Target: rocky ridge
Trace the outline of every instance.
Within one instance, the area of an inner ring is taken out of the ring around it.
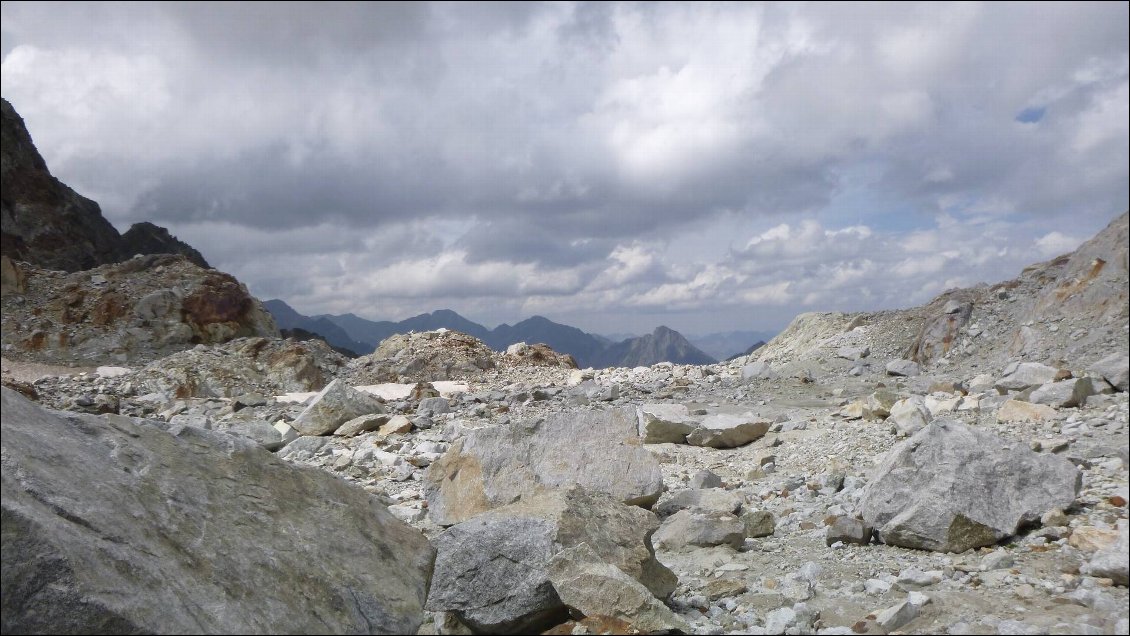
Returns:
[[[51,362],[107,364],[130,362],[147,362],[198,344],[220,343],[245,336],[278,337],[279,333],[272,319],[244,285],[228,274],[201,268],[179,255],[149,255],[74,273],[39,269],[5,259],[5,284],[2,298],[2,344],[5,357]]]
[[[0,98],[0,135],[2,139],[0,158],[0,245],[4,254],[14,260],[27,262],[36,267],[72,272],[126,260],[138,254],[166,253],[183,255],[200,267],[209,268],[201,253],[170,235],[166,229],[147,222],[136,223],[123,236],[103,217],[98,203],[80,195],[52,175],[35,146],[23,120],[7,100]]]

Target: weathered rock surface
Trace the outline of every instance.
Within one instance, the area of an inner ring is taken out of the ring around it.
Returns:
[[[200,397],[231,397],[254,392],[270,395],[321,390],[345,364],[346,359],[318,340],[300,342],[257,337],[238,339],[218,345],[199,347],[176,353],[151,363],[132,376],[140,388],[146,392],[159,392],[175,398]]]
[[[763,437],[767,433],[771,423],[767,420],[751,414],[745,415],[714,414],[706,416],[687,437],[687,444],[715,448],[732,448],[746,445]]]
[[[1091,365],[1088,369],[1101,376],[1119,391],[1127,391],[1130,386],[1130,355],[1116,353],[1105,357]]]
[[[558,549],[552,538],[553,528],[549,521],[536,518],[500,518],[484,516],[467,521],[450,528],[436,538],[437,558],[427,605],[428,610],[452,612],[459,620],[477,633],[495,633],[502,634],[535,633],[565,620],[567,611],[548,578],[545,567]]]
[[[171,235],[167,229],[149,222],[140,222],[132,225],[121,237],[118,247],[119,260],[126,260],[136,255],[155,254],[178,254],[183,256],[193,263],[205,269],[210,269],[209,265],[200,252]]]
[[[1005,370],[1002,378],[995,383],[996,388],[1002,392],[1016,392],[1035,387],[1054,381],[1059,373],[1059,369],[1039,363],[1031,362],[1021,362],[1009,366]]]
[[[675,587],[676,577],[655,559],[650,537],[660,523],[654,514],[636,507],[623,505],[608,496],[573,488],[539,493],[451,527],[435,539],[438,552],[432,588],[427,603],[429,610],[454,612],[460,621],[479,632],[518,633],[541,630],[565,620],[565,607],[550,580],[549,563],[561,550],[585,544],[596,556],[598,562],[617,569],[655,598],[666,598]]]
[[[1047,510],[1070,507],[1080,487],[1080,474],[1072,464],[1062,457],[1034,453],[1024,445],[1006,441],[985,430],[968,427],[953,420],[937,420],[891,450],[865,489],[859,505],[865,522],[874,528],[884,543],[906,547],[949,552],[957,552],[994,543],[1017,532],[1024,525],[1035,522]]]
[[[422,534],[394,518],[376,500],[363,491],[319,471],[294,468],[240,437],[191,428],[171,427],[115,416],[68,416],[44,410],[7,389],[2,389],[3,627],[4,633],[143,632],[171,633],[366,632],[414,633],[421,622],[434,552]]]
[[[573,610],[585,616],[604,616],[626,621],[643,634],[676,631],[688,633],[691,629],[644,586],[614,565],[607,563],[588,544],[583,543],[556,553],[548,566],[549,578],[562,602]]]
[[[661,471],[655,457],[640,445],[634,410],[618,409],[609,411],[588,411],[558,414],[532,425],[514,424],[472,430],[452,445],[441,459],[431,464],[425,474],[425,494],[431,519],[439,525],[455,524],[495,507],[505,505],[538,488],[561,488],[575,483],[589,490],[607,493],[626,504],[651,506],[664,490]]]
[[[664,495],[655,507],[655,511],[662,516],[668,516],[684,509],[693,509],[709,512],[719,512],[733,514],[738,514],[743,504],[744,498],[739,494],[717,488],[706,488],[704,489],[687,489]]]
[[[899,359],[888,362],[885,366],[886,374],[893,376],[917,376],[920,372],[920,368],[918,363],[910,360]]]
[[[345,378],[352,385],[366,385],[390,382],[408,382],[446,380],[460,380],[478,378],[484,371],[495,368],[494,353],[486,344],[474,337],[460,332],[444,330],[394,335],[381,342],[373,353],[351,361]]]
[[[973,304],[968,299],[972,294],[955,293],[945,295],[936,299],[927,306],[924,310],[932,316],[926,319],[909,353],[909,359],[922,365],[927,365],[949,353],[958,338],[960,331],[969,321],[972,314]]]
[[[1036,404],[1043,404],[1058,408],[1075,407],[1085,402],[1087,398],[1095,393],[1091,378],[1084,377],[1052,382],[1042,385],[1030,394],[1029,401]]]
[[[688,547],[705,547],[725,545],[735,549],[741,547],[745,537],[745,527],[741,521],[729,513],[707,512],[685,508],[665,520],[653,538],[655,547],[668,550],[676,550]]]
[[[1116,585],[1127,586],[1130,573],[1130,543],[1128,535],[1128,522],[1120,519],[1117,532],[1118,537],[1116,542],[1095,552],[1088,563],[1083,566],[1082,572],[1091,576],[1107,578],[1112,579]]]
[[[290,425],[302,435],[324,435],[332,433],[347,422],[363,415],[384,413],[386,409],[383,403],[373,396],[355,389],[340,380],[334,380],[321,391]]]
[[[639,433],[645,444],[662,443],[686,443],[686,436],[693,431],[699,424],[698,419],[690,415],[686,406],[679,404],[645,404],[638,407],[637,412],[639,420]]]
[[[26,292],[17,296],[10,294],[2,298],[2,341],[8,355],[44,362],[84,362],[88,364],[112,364],[130,361],[149,361],[201,344],[222,343],[240,337],[276,337],[280,335],[269,314],[236,278],[215,270],[204,270],[179,255],[148,255],[78,273],[26,269]]]

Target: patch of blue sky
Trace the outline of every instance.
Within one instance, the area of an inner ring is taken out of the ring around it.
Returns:
[[[1022,123],[1029,124],[1037,123],[1042,120],[1046,113],[1046,106],[1032,106],[1024,109],[1015,117],[1015,121]]]

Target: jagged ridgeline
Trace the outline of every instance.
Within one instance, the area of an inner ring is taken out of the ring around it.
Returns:
[[[948,291],[924,306],[894,311],[804,314],[768,343],[721,363],[701,358],[671,329],[615,343],[539,317],[489,330],[448,311],[426,314],[398,323],[371,322],[350,315],[306,317],[270,302],[279,325],[346,339],[364,350],[351,359],[318,339],[283,339],[266,309],[239,281],[176,249],[134,257],[121,244],[169,246],[168,234],[145,224],[119,237],[92,204],[51,177],[10,105],[4,103],[4,253],[0,265],[3,340],[2,453],[3,562],[0,631],[7,633],[821,633],[1126,633],[1128,629],[1128,423],[1128,218],[1125,213],[1073,253],[1028,267],[1013,280]]]
[[[82,196],[52,176],[19,115],[6,99],[0,99],[0,137],[2,141],[2,196],[0,200],[0,244],[3,254],[14,260],[26,262],[37,267],[73,272],[122,261],[138,254],[181,254],[198,266],[208,268],[208,264],[199,252],[169,234],[166,229],[148,222],[136,223],[123,236],[104,218],[97,203]]]
[[[708,364],[717,361],[696,347],[678,332],[662,326],[655,329],[652,334],[612,342],[574,327],[557,323],[540,316],[531,317],[514,325],[503,324],[492,330],[471,321],[451,310],[440,310],[399,321],[371,321],[352,314],[307,316],[299,313],[282,300],[272,299],[264,303],[282,329],[301,329],[322,336],[330,345],[343,348],[359,355],[374,350],[379,343],[393,335],[444,328],[472,335],[497,352],[519,343],[542,343],[558,352],[571,355],[580,367],[602,368],[632,366],[647,366],[661,362],[684,364]]]

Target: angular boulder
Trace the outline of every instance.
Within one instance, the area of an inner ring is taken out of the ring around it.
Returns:
[[[550,562],[548,568],[550,579],[562,602],[573,610],[585,616],[604,616],[626,621],[639,633],[691,633],[692,629],[644,586],[612,564],[603,562],[599,555],[586,544],[582,544],[559,552]]]
[[[742,366],[741,375],[743,381],[747,381],[755,379],[776,379],[778,375],[767,362],[759,361]]]
[[[705,417],[691,433],[687,435],[687,444],[715,448],[732,448],[748,444],[761,438],[767,433],[771,423],[767,420],[753,415],[740,415],[716,414]]]
[[[1084,404],[1087,398],[1095,394],[1091,378],[1085,377],[1046,383],[1034,390],[1030,395],[1028,401],[1037,404],[1043,404],[1059,408],[1080,406]]]
[[[662,498],[655,507],[655,511],[662,516],[668,516],[684,509],[693,509],[709,512],[717,512],[735,514],[739,512],[744,502],[744,497],[737,493],[717,488],[706,488],[702,489],[690,489],[678,491]]]
[[[885,366],[886,374],[892,376],[901,376],[905,377],[912,376],[917,376],[920,372],[920,368],[918,363],[910,360],[900,359],[888,362]]]
[[[1130,538],[1128,534],[1128,522],[1120,519],[1117,523],[1117,540],[1110,545],[1096,551],[1087,564],[1081,568],[1082,573],[1096,577],[1109,578],[1116,584],[1124,587],[1128,585],[1130,573]]]
[[[232,435],[117,416],[72,415],[47,411],[7,389],[0,389],[2,410],[3,595],[1,616],[3,633],[283,633],[415,633],[424,618],[423,609],[435,552],[421,533],[393,517],[373,496],[321,471],[294,467],[249,441]]]
[[[984,429],[972,428],[953,420],[936,420],[910,438],[894,447],[888,454],[864,490],[859,505],[865,523],[875,529],[881,541],[891,545],[945,552],[958,552],[995,543],[1014,534],[1022,527],[1038,520],[1043,513],[1056,508],[1065,509],[1073,503],[1081,484],[1081,473],[1067,460],[1058,456],[1032,452],[1025,444],[1007,441]]]
[[[925,405],[924,399],[920,396],[913,396],[894,402],[891,407],[886,421],[894,425],[900,435],[912,435],[925,426],[931,421],[932,417]]]
[[[1023,391],[1029,388],[1036,387],[1054,381],[1059,373],[1059,369],[1039,363],[1028,362],[1010,364],[1004,371],[1003,375],[994,385],[997,390],[1002,393]]]
[[[1102,377],[1119,391],[1126,392],[1130,386],[1130,356],[1124,353],[1115,353],[1103,358],[1090,366],[1088,370]]]
[[[347,422],[363,415],[386,413],[386,408],[377,398],[355,389],[341,381],[335,379],[313,398],[307,407],[290,425],[302,435],[314,436],[331,434]]]
[[[439,525],[453,525],[490,509],[505,505],[540,488],[562,488],[575,484],[592,491],[606,493],[629,505],[652,506],[665,489],[658,460],[641,446],[634,409],[607,410],[556,414],[532,425],[519,423],[472,430],[454,443],[440,459],[429,466],[423,479],[430,518]]]
[[[742,521],[728,513],[713,513],[687,509],[678,512],[665,520],[653,537],[655,546],[668,550],[678,550],[689,546],[696,547],[708,547],[728,544],[733,549],[741,548],[745,538],[745,526]]]
[[[698,426],[698,420],[690,415],[686,406],[679,404],[644,404],[637,408],[637,415],[639,422],[639,433],[645,444],[660,443],[686,443],[686,436]]]
[[[650,539],[660,523],[654,514],[633,506],[625,506],[609,496],[573,487],[564,490],[544,491],[449,528],[436,538],[437,561],[427,605],[429,610],[453,612],[459,620],[478,632],[501,633],[527,633],[545,629],[566,619],[565,606],[550,581],[549,566],[551,559],[562,550],[586,544],[600,563],[616,568],[655,598],[662,599],[670,595],[678,581],[674,574],[655,559]]]

